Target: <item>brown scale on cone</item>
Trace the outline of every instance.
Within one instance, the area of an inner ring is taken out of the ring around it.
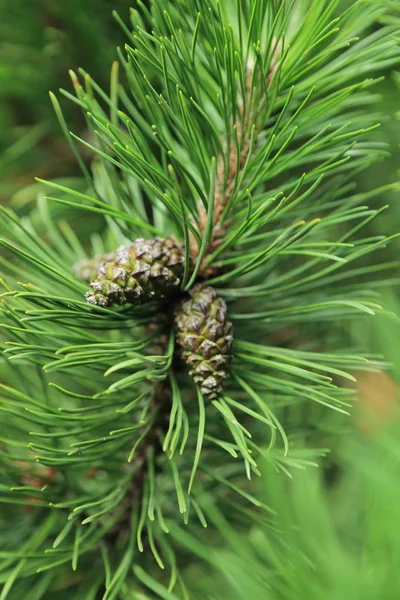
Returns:
[[[173,237],[165,237],[167,238],[137,239],[131,246],[119,248],[111,261],[103,263],[98,270],[96,278],[90,283],[91,290],[86,293],[87,303],[104,307],[116,304],[122,305],[127,303],[138,304],[151,300],[160,300],[178,290],[183,276],[185,259],[182,248]]]
[[[73,266],[73,271],[76,276],[83,281],[89,282],[94,280],[96,277],[99,269],[104,262],[108,262],[114,259],[115,253],[109,253],[103,255],[97,256],[91,259],[85,259],[75,263]]]
[[[196,285],[190,292],[190,298],[182,301],[176,312],[175,323],[177,334],[177,343],[180,347],[182,357],[189,368],[189,372],[205,397],[213,399],[219,396],[223,389],[223,383],[228,374],[228,369],[231,357],[232,333],[232,325],[227,319],[227,307],[223,299],[218,296],[213,288]]]

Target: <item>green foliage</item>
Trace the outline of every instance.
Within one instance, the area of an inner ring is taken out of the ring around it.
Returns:
[[[182,548],[191,551],[201,560],[187,571],[186,578],[191,586],[191,597],[196,599],[243,600],[281,600],[325,598],[332,600],[346,600],[396,598],[400,591],[398,564],[400,549],[397,527],[400,495],[398,451],[399,447],[399,423],[397,414],[391,429],[372,442],[363,440],[353,431],[353,439],[347,438],[338,458],[341,470],[340,476],[328,489],[320,470],[309,469],[297,474],[293,480],[285,480],[265,464],[263,471],[263,486],[260,497],[277,511],[273,522],[254,522],[246,534],[236,531],[209,498],[206,513],[220,533],[219,542],[211,548],[207,540],[197,532],[188,532],[177,526],[172,533]]]
[[[397,528],[400,492],[399,473],[399,394],[391,387],[392,399],[385,396],[378,387],[381,381],[371,378],[371,395],[377,395],[387,406],[376,405],[368,416],[360,401],[357,422],[364,422],[364,436],[354,427],[340,442],[322,469],[306,469],[296,472],[291,479],[284,479],[266,462],[262,464],[262,479],[258,497],[275,510],[274,519],[264,520],[254,519],[245,532],[232,526],[209,495],[206,499],[205,514],[218,531],[213,548],[195,527],[189,532],[177,526],[172,533],[182,550],[190,550],[197,558],[186,571],[185,579],[190,587],[190,598],[246,599],[250,597],[256,600],[327,598],[335,600],[396,598],[399,594],[400,581],[397,567],[400,547]],[[392,371],[398,383],[400,366],[399,323],[385,316],[367,324],[355,324],[356,336],[363,339],[364,344],[380,349],[392,361]],[[399,304],[391,292],[384,299],[398,314]],[[381,421],[377,418],[382,410]]]
[[[239,521],[257,515],[261,522],[274,510],[254,494],[260,463],[286,473],[314,462],[325,450],[304,449],[304,441],[324,446],[332,431],[343,430],[351,394],[342,383],[354,380],[353,371],[380,369],[382,363],[354,344],[347,330],[350,319],[384,315],[379,292],[391,276],[373,282],[376,273],[391,273],[394,264],[372,259],[392,237],[370,234],[369,225],[384,209],[368,207],[368,201],[383,190],[359,192],[354,178],[388,153],[373,135],[379,116],[369,109],[375,103],[382,72],[400,61],[399,34],[382,2],[356,2],[346,9],[337,1],[210,3],[200,0],[152,1],[149,8],[140,2],[124,28],[129,42],[119,58],[125,86],[114,64],[109,95],[84,71],[71,75],[75,93],[61,92],[82,110],[90,135],[70,134],[58,100],[52,99],[61,127],[82,170],[83,182],[71,189],[59,182],[46,182],[50,197],[40,199],[31,216],[22,219],[6,208],[0,212],[3,280],[2,327],[7,338],[0,401],[3,429],[0,451],[4,510],[0,518],[2,600],[28,595],[37,598],[146,598],[145,587],[164,598],[187,597],[178,566],[185,562],[169,533],[184,525],[207,526],[208,494]],[[198,280],[206,280],[226,302],[234,333],[230,377],[224,382],[223,393],[211,401],[203,397],[177,358],[172,302],[106,308],[85,303],[86,284],[74,274],[73,264],[150,236],[174,236],[184,245],[185,269],[180,292],[182,299]],[[94,157],[91,170],[81,155],[82,148]],[[93,235],[81,233],[90,230],[94,215],[100,224]]]

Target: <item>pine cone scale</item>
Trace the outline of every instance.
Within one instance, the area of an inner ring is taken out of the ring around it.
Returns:
[[[212,400],[222,393],[224,379],[226,378],[230,359],[230,352],[233,339],[232,332],[232,325],[227,319],[227,308],[225,302],[219,298],[211,287],[204,287],[197,284],[190,292],[190,298],[181,302],[175,317],[175,323],[177,331],[177,343],[180,348],[181,356],[188,366],[190,374],[204,396]]]
[[[95,279],[101,266],[106,262],[113,260],[115,254],[109,253],[101,256],[97,256],[92,259],[85,259],[78,262],[73,265],[73,271],[76,276],[81,280],[89,282]]]
[[[139,238],[130,247],[120,247],[117,251],[113,260],[103,263],[97,272],[97,276],[90,284],[90,290],[86,293],[87,302],[94,305],[107,306],[114,304],[136,304],[155,299],[161,299],[178,290],[180,285],[184,270],[184,254],[179,244],[172,238],[156,238],[147,240]]]

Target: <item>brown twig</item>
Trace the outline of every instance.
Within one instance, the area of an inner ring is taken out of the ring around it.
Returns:
[[[135,452],[131,479],[124,497],[122,503],[123,510],[120,518],[114,525],[108,536],[108,541],[112,543],[120,536],[126,537],[129,536],[131,507],[135,504],[140,505],[148,470],[148,466],[147,461],[148,453],[151,449],[156,457],[162,453],[162,448],[160,435],[168,429],[171,400],[171,392],[169,380],[166,379],[156,384],[151,402],[148,410],[154,413],[154,420],[152,426],[143,439]],[[160,345],[165,348],[166,342],[161,335],[159,341]],[[144,425],[142,433],[139,430],[139,436],[146,430]]]
[[[260,106],[254,106],[251,94],[251,86],[253,78],[254,66],[250,64],[247,69],[245,103],[241,98],[238,103],[238,110],[239,116],[236,120],[235,125],[238,144],[232,138],[229,144],[229,150],[224,152],[229,159],[228,169],[226,174],[224,157],[220,156],[217,162],[217,167],[214,204],[213,227],[208,249],[200,267],[199,276],[206,278],[212,275],[215,271],[215,265],[208,264],[208,258],[222,243],[230,224],[229,219],[224,219],[224,212],[234,192],[238,174],[243,170],[249,154],[251,135],[251,124],[256,124]],[[281,46],[273,40],[274,51],[271,63],[265,82],[268,86],[277,67]],[[201,237],[203,237],[207,221],[207,211],[202,204],[198,212],[198,220],[196,227]],[[190,244],[191,257],[195,260],[198,255],[199,249],[196,239],[191,235]],[[227,141],[224,146],[228,146]],[[240,149],[238,155],[238,146]]]

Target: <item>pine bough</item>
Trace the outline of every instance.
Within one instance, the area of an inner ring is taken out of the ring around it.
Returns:
[[[82,185],[70,190],[58,182],[43,182],[54,194],[40,198],[30,217],[21,219],[5,207],[1,212],[3,289],[1,310],[6,349],[0,384],[2,493],[0,580],[5,584],[0,598],[97,598],[186,598],[180,554],[168,533],[180,519],[191,528],[207,525],[203,507],[208,494],[237,521],[273,518],[255,492],[260,455],[284,473],[313,461],[322,451],[311,451],[307,461],[296,453],[296,444],[322,427],[327,415],[346,413],[350,399],[345,384],[356,370],[379,368],[379,363],[354,347],[347,328],[351,320],[380,313],[379,287],[390,281],[392,263],[373,261],[371,254],[387,245],[388,237],[372,235],[368,225],[383,211],[365,203],[385,190],[357,193],[356,176],[385,156],[388,151],[373,139],[378,116],[371,111],[382,73],[400,60],[398,22],[391,2],[354,2],[347,8],[335,0],[255,1],[152,0],[149,5],[139,2],[127,25],[116,15],[129,40],[112,69],[109,95],[86,72],[70,73],[76,94],[61,93],[83,110],[89,132],[84,140],[69,132],[57,98],[50,97],[82,172]],[[90,171],[79,153],[83,144],[93,155]],[[47,226],[44,238],[35,234],[36,221]],[[93,231],[93,217],[101,218],[101,230]]]

